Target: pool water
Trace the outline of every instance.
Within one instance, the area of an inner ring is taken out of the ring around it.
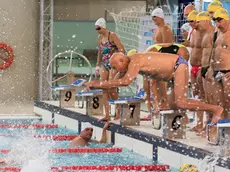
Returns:
[[[40,134],[49,135],[77,135],[76,131],[71,130],[64,128],[58,128],[36,129],[30,129],[4,128],[0,128],[0,138],[1,140],[0,145],[0,149],[8,149],[13,150],[8,154],[0,153],[2,157],[10,159],[17,157],[16,161],[20,159],[20,163],[16,166],[21,167],[25,160],[30,160],[34,158],[39,158],[47,153],[48,162],[52,164],[51,166],[75,166],[90,165],[94,166],[103,165],[152,165],[156,163],[152,162],[153,161],[141,155],[131,151],[125,148],[122,148],[122,152],[116,153],[81,153],[74,154],[52,153],[48,153],[48,150],[55,148],[67,148],[70,141],[56,141],[41,139],[37,139],[33,138],[33,135],[42,135]],[[22,124],[34,122],[37,124],[43,122],[39,121],[34,121],[7,121],[11,124],[19,123]],[[89,147],[112,147],[112,144],[90,144]],[[171,166],[171,172],[177,172],[180,171],[172,167]],[[11,166],[15,167],[15,164],[7,166]],[[11,136],[5,136],[9,134]]]

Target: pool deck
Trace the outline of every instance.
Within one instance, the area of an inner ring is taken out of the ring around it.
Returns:
[[[193,132],[189,132],[189,126],[187,129],[186,135],[186,139],[164,139],[162,136],[162,130],[157,130],[153,128],[150,121],[141,121],[140,126],[136,126],[122,127],[119,123],[119,121],[113,121],[109,129],[111,132],[111,142],[113,143],[115,138],[114,133],[120,134],[126,136],[135,140],[135,139],[152,145],[153,154],[152,155],[153,160],[158,160],[163,158],[158,157],[158,153],[164,151],[159,148],[164,148],[165,150],[169,150],[176,153],[182,155],[186,155],[183,157],[190,157],[196,159],[203,159],[207,156],[213,156],[219,153],[219,146],[209,144],[206,138],[202,138],[198,136]],[[85,115],[86,111],[87,110],[83,109],[77,108],[77,101],[76,104],[76,108],[60,108],[58,102],[59,101],[44,101],[46,102],[35,101],[35,107],[48,111],[52,112],[52,119],[54,118],[54,114],[57,113],[69,118],[71,118],[83,122],[91,122],[95,126],[102,128],[103,126],[103,122],[98,122],[98,119],[102,118],[102,116],[91,116]],[[221,171],[225,172],[225,169],[230,169],[230,160],[227,158],[222,159],[220,158],[217,165],[220,167],[224,167]],[[148,114],[145,112],[141,112],[141,117],[146,117]],[[170,156],[167,152],[166,154]]]

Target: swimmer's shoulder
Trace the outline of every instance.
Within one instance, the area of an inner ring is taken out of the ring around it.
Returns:
[[[171,27],[167,24],[165,24],[163,28],[163,31],[170,31],[171,32],[172,31]]]
[[[110,32],[110,36],[113,40],[114,39],[118,38],[117,34],[114,32]]]

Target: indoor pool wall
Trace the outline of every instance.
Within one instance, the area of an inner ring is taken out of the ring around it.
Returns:
[[[186,145],[179,142],[170,140],[166,140],[161,137],[156,136],[152,134],[145,133],[128,127],[123,127],[119,125],[115,124],[111,124],[108,133],[108,143],[112,143],[116,146],[126,148],[153,160],[163,164],[167,164],[171,166],[175,167],[179,169],[183,164],[193,164],[198,166],[199,160],[211,155],[211,153],[205,150]],[[35,101],[34,111],[37,115],[41,116],[43,120],[50,123],[54,123],[67,128],[74,130],[78,132],[81,128],[82,122],[91,122],[94,126],[94,133],[93,137],[100,140],[103,123],[96,120],[98,119],[91,116],[87,116],[84,114],[84,110],[80,109],[78,112],[74,112],[72,108],[64,109],[57,106],[53,105],[48,102]],[[230,160],[219,159],[218,163],[215,167],[215,172],[230,172]]]

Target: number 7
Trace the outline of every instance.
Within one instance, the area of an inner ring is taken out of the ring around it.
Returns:
[[[135,105],[129,105],[130,113],[130,118],[133,118],[134,113],[135,109]]]

